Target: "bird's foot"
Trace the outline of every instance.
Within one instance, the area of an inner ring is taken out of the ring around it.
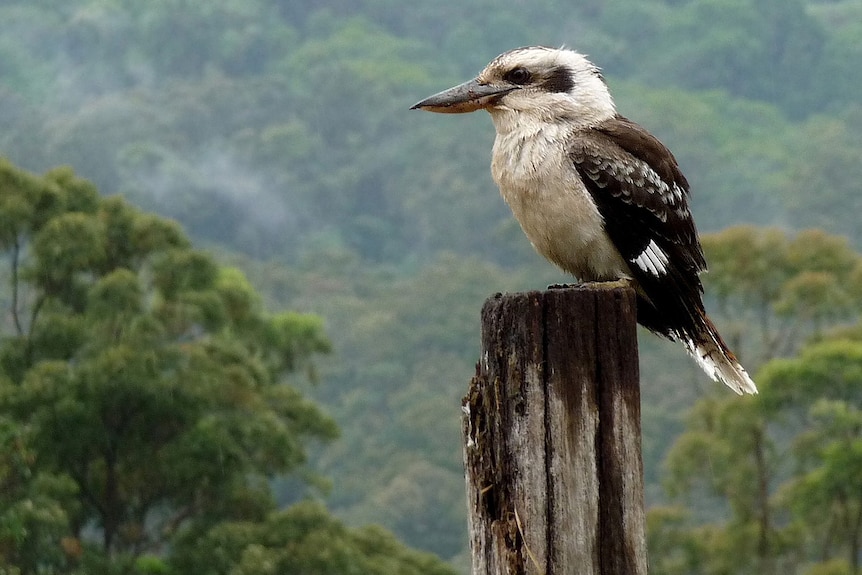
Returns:
[[[591,285],[599,288],[612,289],[620,287],[632,287],[633,283],[631,279],[626,278],[622,278],[617,280],[589,281],[567,284],[552,284],[547,287],[548,290],[555,290],[575,288],[577,287]]]
[[[599,287],[607,289],[611,289],[623,287],[634,287],[634,283],[632,279],[628,278],[622,278],[615,280],[611,280],[591,282],[589,283],[597,284],[597,287]]]

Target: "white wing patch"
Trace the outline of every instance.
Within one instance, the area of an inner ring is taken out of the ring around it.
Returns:
[[[632,262],[642,270],[658,277],[666,274],[669,260],[664,251],[651,239],[646,248]]]

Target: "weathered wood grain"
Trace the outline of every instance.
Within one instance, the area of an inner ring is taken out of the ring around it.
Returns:
[[[646,573],[635,296],[632,290],[618,284],[590,284],[571,288],[494,296],[482,308],[482,353],[463,405],[464,454],[474,575],[532,574],[639,575]]]

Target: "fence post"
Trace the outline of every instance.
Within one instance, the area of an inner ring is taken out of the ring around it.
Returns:
[[[482,346],[476,374],[463,401],[463,431],[473,575],[646,575],[646,562],[635,293],[619,282],[496,296],[486,301],[482,311]]]

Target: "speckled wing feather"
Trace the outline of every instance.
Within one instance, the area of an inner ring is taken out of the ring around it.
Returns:
[[[604,220],[605,230],[629,265],[646,304],[640,312],[641,323],[654,331],[673,337],[679,337],[694,331],[703,309],[701,301],[702,286],[698,274],[707,267],[687,202],[688,184],[670,151],[655,138],[635,123],[619,116],[587,132],[579,132],[570,143],[570,157]]]

